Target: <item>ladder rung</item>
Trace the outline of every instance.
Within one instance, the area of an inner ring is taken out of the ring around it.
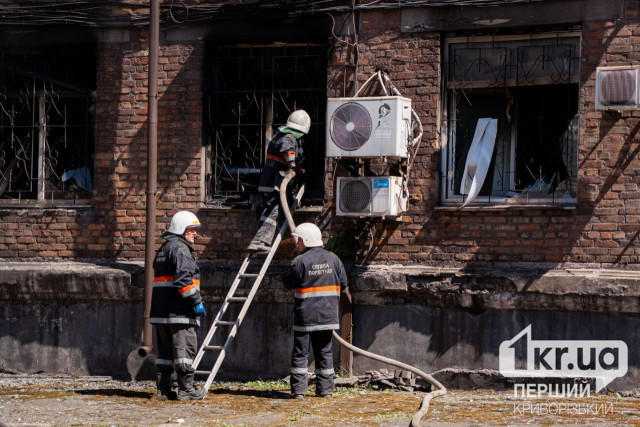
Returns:
[[[203,347],[207,350],[221,350],[225,347],[221,346],[212,346],[208,345]]]
[[[244,274],[239,274],[239,277],[242,278],[256,278],[260,275],[257,273],[242,273]]]
[[[199,375],[208,375],[212,372],[210,371],[200,371],[196,370],[195,372],[194,370],[194,374]]]
[[[216,321],[215,324],[218,325],[225,325],[232,326],[236,324],[236,322],[234,321]]]
[[[227,300],[231,302],[243,302],[247,300],[249,298],[247,297],[229,297]]]

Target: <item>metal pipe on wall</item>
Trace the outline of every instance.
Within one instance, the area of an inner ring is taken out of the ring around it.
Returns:
[[[138,350],[138,354],[144,358],[151,350],[153,340],[152,333],[152,325],[149,323],[153,285],[153,263],[155,251],[156,205],[157,181],[157,117],[158,91],[157,87],[159,38],[159,0],[150,0],[150,22],[148,92],[148,133],[147,166],[146,218],[145,251],[144,292],[144,306],[142,340],[141,346]]]

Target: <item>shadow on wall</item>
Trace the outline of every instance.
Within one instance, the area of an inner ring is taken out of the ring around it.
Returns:
[[[368,325],[356,331],[354,345],[373,352],[423,368],[427,372],[433,372],[447,368],[499,370],[498,360],[500,344],[513,338],[528,325],[532,326],[530,339],[535,341],[546,340],[580,340],[589,343],[599,340],[622,340],[629,344],[628,363],[629,368],[627,374],[611,383],[610,387],[618,390],[636,388],[640,374],[640,356],[632,350],[632,343],[638,342],[640,321],[637,316],[564,311],[522,310],[491,310],[475,315],[457,308],[437,308],[414,304],[408,304],[399,311],[397,306],[357,306],[354,311],[355,325]],[[356,355],[354,361],[360,374],[368,370],[381,369],[380,364]],[[519,360],[526,360],[524,341],[515,351]]]
[[[136,80],[132,70],[143,58],[137,54],[148,48],[132,30],[129,42],[101,45],[99,66],[111,69],[108,73],[99,68],[98,99],[104,99],[96,108],[97,138],[95,176],[95,201],[114,208],[95,211],[96,217],[87,219],[88,238],[93,245],[101,248],[91,252],[92,258],[121,259],[141,259],[144,255],[147,178],[146,174],[148,130],[146,87],[138,86],[117,87],[119,75],[124,80]],[[172,214],[179,210],[181,204],[199,200],[201,169],[197,160],[201,155],[201,131],[200,90],[196,85],[201,56],[201,46],[197,41],[194,46],[183,45],[175,46],[161,43],[159,57],[170,60],[168,64],[160,64],[159,74],[166,85],[158,86],[158,111],[157,156],[158,173],[157,224],[156,239],[168,228]],[[121,109],[131,104],[131,115],[124,117],[113,114],[114,107],[123,115],[128,112]],[[77,242],[75,251],[83,254],[86,250],[85,242]],[[101,140],[114,144],[108,146]],[[114,211],[120,215],[113,216]]]
[[[6,303],[1,310],[3,320],[0,324],[0,365],[22,372],[31,373],[35,372],[64,373],[86,375],[106,375],[124,379],[129,379],[126,363],[128,353],[139,345],[140,331],[139,321],[142,317],[142,305],[137,303],[107,302],[78,302],[68,303],[47,301],[49,302],[13,302],[10,307]],[[139,378],[150,378],[155,369],[150,358],[140,371]]]

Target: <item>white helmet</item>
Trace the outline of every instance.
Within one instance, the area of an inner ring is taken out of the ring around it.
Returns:
[[[169,232],[179,235],[183,235],[187,227],[199,227],[201,224],[198,219],[193,213],[186,211],[178,211],[172,218],[170,225]]]
[[[310,117],[305,110],[297,110],[291,113],[287,121],[286,126],[290,128],[301,132],[305,134],[309,132],[311,121]]]
[[[292,233],[293,236],[301,239],[306,247],[319,247],[323,246],[322,235],[320,230],[315,224],[309,223],[302,223],[296,227]]]

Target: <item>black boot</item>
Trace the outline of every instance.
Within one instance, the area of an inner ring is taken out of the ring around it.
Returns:
[[[178,374],[178,381],[179,389],[177,393],[177,400],[200,400],[204,398],[206,394],[206,391],[204,387],[197,388],[197,389],[193,387],[193,383],[194,373],[188,374]]]
[[[176,392],[172,391],[171,382],[171,374],[165,373],[157,373],[157,397],[166,397],[167,399],[174,400],[176,399]]]

